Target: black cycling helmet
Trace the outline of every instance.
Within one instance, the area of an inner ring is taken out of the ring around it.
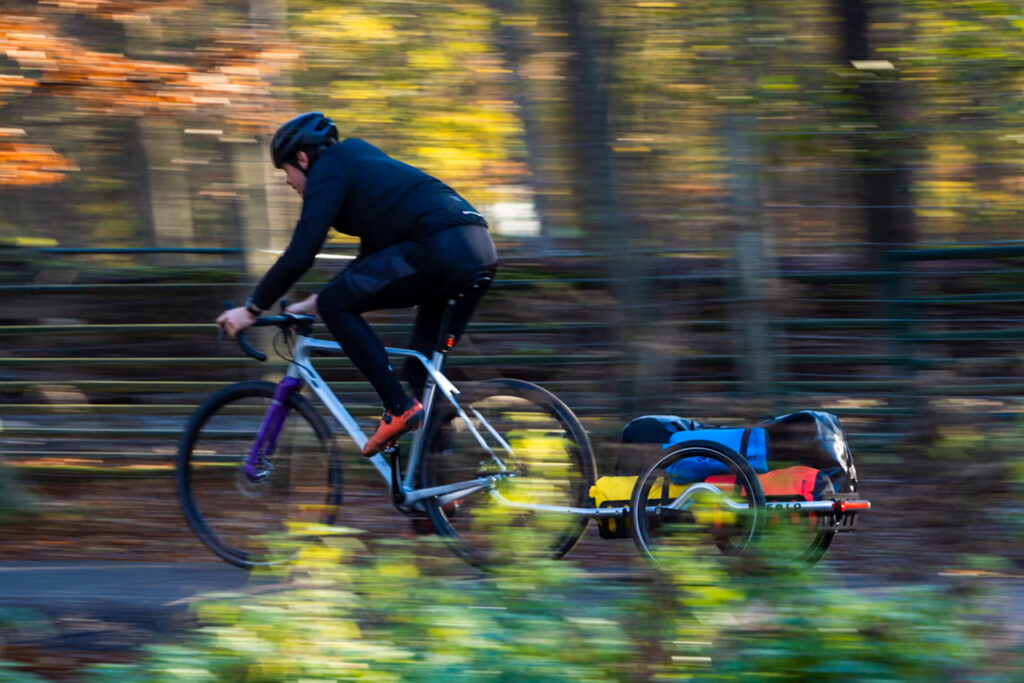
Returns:
[[[320,112],[307,112],[296,117],[283,124],[276,132],[271,143],[271,152],[274,166],[281,169],[284,163],[292,161],[298,151],[308,148],[319,148],[329,145],[338,140],[338,129],[331,119]]]

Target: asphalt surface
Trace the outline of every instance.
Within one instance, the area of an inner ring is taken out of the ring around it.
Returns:
[[[7,606],[30,605],[48,603],[65,605],[104,602],[152,607],[176,604],[201,592],[242,589],[249,580],[249,573],[221,562],[201,563],[54,562],[0,562],[0,604]]]
[[[0,628],[5,644],[71,653],[127,652],[149,643],[165,641],[194,625],[194,617],[188,608],[192,600],[201,593],[244,591],[250,584],[248,572],[220,563],[28,562],[0,562],[0,616],[7,614],[16,628]]]

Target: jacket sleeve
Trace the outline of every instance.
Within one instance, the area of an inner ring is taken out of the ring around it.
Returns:
[[[252,294],[253,301],[260,309],[267,310],[283,295],[312,267],[346,195],[346,181],[340,166],[316,165],[308,177],[301,214],[289,244],[283,253],[263,277]]]

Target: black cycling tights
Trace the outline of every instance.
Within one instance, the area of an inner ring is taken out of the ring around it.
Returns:
[[[446,300],[479,276],[493,275],[496,265],[496,252],[487,230],[482,226],[471,225],[454,227],[414,242],[405,242],[357,259],[319,293],[317,303],[320,316],[355,365],[367,378],[380,396],[386,409],[396,414],[404,411],[412,403],[391,367],[383,343],[360,314],[373,310],[419,306],[409,347],[430,357],[435,347]],[[406,377],[416,396],[421,397],[427,373],[417,361],[408,360],[405,366]],[[459,319],[453,322],[453,332],[460,337],[475,307],[475,302],[461,308]]]

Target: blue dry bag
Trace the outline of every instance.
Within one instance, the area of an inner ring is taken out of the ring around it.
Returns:
[[[765,429],[758,427],[752,428],[714,428],[675,432],[662,448],[671,448],[689,442],[698,441],[711,442],[726,446],[747,459],[757,474],[768,472],[767,455],[767,437]],[[665,469],[675,484],[684,484],[702,481],[710,476],[730,473],[728,466],[713,458],[705,456],[693,456],[682,459]]]

